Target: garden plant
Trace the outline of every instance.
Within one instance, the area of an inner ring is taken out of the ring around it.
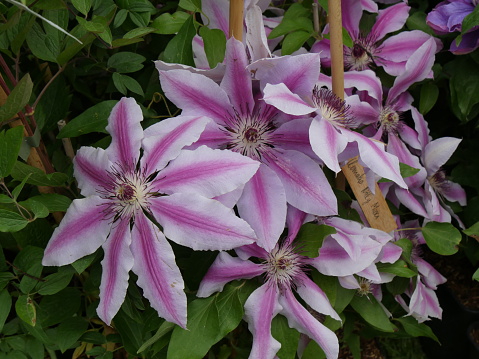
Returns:
[[[301,1],[231,0],[5,0],[0,5],[0,359],[85,358],[211,359],[240,358],[263,359],[327,358],[360,357],[364,338],[437,338],[427,322],[443,313],[436,290],[448,280],[430,258],[460,256],[466,264],[477,268],[479,257],[479,141],[479,7],[476,0],[415,1],[373,0],[305,0]],[[472,278],[479,281],[479,269]]]

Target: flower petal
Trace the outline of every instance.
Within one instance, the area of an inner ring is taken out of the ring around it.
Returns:
[[[316,319],[298,302],[290,290],[285,290],[283,294],[279,299],[279,303],[283,307],[280,313],[284,315],[288,320],[289,326],[308,336],[312,339],[317,342],[319,346],[323,349],[327,359],[337,359],[339,352],[339,344],[338,339],[335,334]]]
[[[241,279],[250,279],[264,273],[264,268],[260,265],[247,260],[243,260],[237,257],[233,257],[226,252],[220,252],[206,274],[200,284],[197,294],[198,297],[207,297],[216,292],[222,291],[225,284],[231,281]]]
[[[163,235],[158,229],[141,211],[136,217],[132,232],[132,237],[131,250],[135,259],[133,269],[134,273],[139,277],[137,283],[143,290],[144,296],[149,300],[151,305],[158,313],[161,317],[186,329],[187,315],[187,309],[186,296],[184,292],[184,283],[180,272],[175,262],[175,257],[172,248]]]
[[[275,144],[282,149],[299,151],[313,158],[317,158],[311,148],[309,136],[309,130],[312,120],[311,118],[299,118],[297,119],[289,120],[283,124],[274,132],[275,138]]]
[[[281,83],[274,85],[268,83],[265,87],[263,92],[264,92],[263,100],[268,104],[274,106],[283,112],[294,115],[306,115],[313,112],[317,109],[309,105],[296,94],[290,91],[285,84]]]
[[[258,168],[260,163],[249,158],[228,150],[211,149],[205,146],[201,146],[195,150],[183,150],[175,160],[171,161],[169,165],[161,171],[154,182],[154,186],[162,193],[170,194],[175,193],[196,193],[206,197],[210,198],[230,192],[250,180]]]
[[[125,298],[128,286],[129,272],[132,269],[134,261],[129,246],[131,242],[130,220],[128,218],[120,220],[113,225],[110,235],[107,240],[103,245],[104,255],[102,262],[102,277],[100,287],[100,302],[97,308],[98,315],[108,326],[120,308]]]
[[[143,119],[143,115],[139,106],[136,102],[134,98],[128,98],[124,97],[113,108],[108,120],[108,125],[105,129],[111,134],[112,140],[110,145],[106,150],[108,157],[112,163],[118,163],[124,165],[130,165],[134,166],[139,157],[139,152],[141,145],[141,141],[143,137],[143,130],[140,123]]]
[[[68,209],[65,216],[60,224],[55,230],[46,248],[42,262],[43,266],[60,266],[72,263],[78,259],[94,252],[105,242],[111,227],[111,223],[109,219],[105,218],[105,213],[106,207],[105,200],[96,196],[92,196],[87,198],[74,200]]]
[[[275,246],[285,226],[287,207],[285,191],[282,183],[275,173],[265,165],[263,163],[257,172],[245,186],[241,197],[238,203],[238,208],[240,216],[251,225],[258,238],[257,244],[268,251],[272,250]]]
[[[98,195],[98,190],[109,186],[111,180],[108,176],[107,170],[111,167],[112,163],[109,160],[105,150],[97,148],[83,146],[78,150],[76,155],[73,160],[74,166],[74,175],[78,183],[78,187],[81,188],[81,194],[84,196]]]
[[[173,241],[196,250],[227,250],[247,244],[251,244],[257,239],[250,226],[243,220],[235,216],[230,209],[224,206],[218,201],[206,198],[196,194],[174,194],[172,195],[152,199],[150,208],[153,214],[163,228],[166,236]]]
[[[402,2],[395,5],[389,7],[383,10],[379,10],[379,14],[371,30],[371,33],[374,34],[377,40],[381,39],[387,34],[401,29],[404,25],[408,17],[409,12],[410,8],[406,3]]]
[[[252,62],[263,58],[271,58],[271,53],[268,47],[268,42],[265,31],[265,25],[263,21],[262,9],[258,6],[254,5],[249,8],[246,12],[245,19],[245,23],[247,31],[246,36],[246,42],[251,59]]]
[[[457,138],[449,137],[443,137],[430,142],[426,146],[424,150],[423,158],[423,162],[426,168],[428,175],[434,175],[449,159],[457,148],[459,144],[462,140]]]
[[[273,359],[281,347],[280,343],[271,336],[271,324],[272,320],[282,308],[278,303],[278,291],[275,285],[264,284],[252,293],[247,300],[244,307],[245,309],[244,319],[248,323],[248,327],[253,336],[253,340],[252,349],[249,358]]]
[[[183,147],[190,145],[197,140],[204,129],[209,120],[208,118],[201,116],[178,116],[178,117],[166,119],[158,123],[151,126],[145,130],[142,145],[144,153],[141,159],[142,168],[147,170],[146,176],[154,172],[162,169],[167,165],[169,161],[177,157]]]
[[[312,159],[301,153],[296,151],[285,151],[279,152],[277,151],[266,154],[265,158],[270,168],[273,169],[281,180],[285,189],[287,201],[295,207],[305,212],[321,216],[337,215],[337,201],[333,191],[322,170]]]

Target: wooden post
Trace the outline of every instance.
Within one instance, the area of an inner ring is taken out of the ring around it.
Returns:
[[[358,157],[355,157],[342,167],[342,171],[348,182],[371,227],[389,232],[397,228],[397,225],[384,197],[377,184],[375,184],[375,193],[373,194],[367,183],[364,169],[358,161]],[[332,78],[332,90],[335,95],[344,100],[344,71],[341,10],[341,0],[328,0],[328,14],[330,33],[331,68]]]
[[[233,37],[242,42],[243,30],[244,6],[244,0],[230,0],[229,23],[229,37]]]

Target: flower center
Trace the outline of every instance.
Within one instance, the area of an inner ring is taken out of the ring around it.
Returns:
[[[441,194],[446,191],[447,191],[450,185],[448,179],[447,181],[445,171],[441,170],[438,170],[435,174],[429,177],[428,176],[428,181],[431,186],[437,193]]]
[[[401,125],[400,118],[400,114],[393,109],[389,107],[384,107],[386,108],[383,108],[379,116],[380,123],[381,125],[387,133],[395,133]]]
[[[320,111],[323,118],[329,121],[342,126],[346,127],[351,124],[352,120],[350,114],[350,106],[345,103],[345,101],[336,96],[333,92],[325,88],[320,88],[316,85],[313,90],[313,94],[312,99],[314,104]]]
[[[125,183],[121,184],[120,184],[116,190],[116,195],[119,200],[124,201],[129,201],[134,200],[135,192],[135,190],[131,185]]]
[[[304,257],[296,253],[293,247],[289,246],[284,247],[276,246],[268,255],[263,265],[266,271],[267,281],[275,284],[280,288],[289,288],[294,286],[293,280],[303,272],[305,266]]]
[[[371,281],[365,278],[361,277],[360,277],[358,281],[359,287],[357,290],[358,295],[363,296],[368,296],[372,291],[371,285]]]
[[[370,36],[363,37],[359,36],[354,42],[353,47],[345,49],[344,56],[345,69],[350,70],[354,70],[361,71],[369,68],[371,63],[375,65],[374,59],[374,55],[377,51],[375,43],[376,41]]]
[[[235,116],[227,120],[228,125],[223,128],[223,132],[227,135],[227,141],[224,145],[224,148],[237,152],[254,159],[259,160],[261,159],[263,152],[274,147],[273,142],[275,137],[274,132],[276,128],[270,108],[263,111],[258,111],[248,115],[242,115],[235,111]]]

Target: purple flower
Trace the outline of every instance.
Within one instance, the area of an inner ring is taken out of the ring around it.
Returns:
[[[253,84],[250,73],[247,69],[248,62],[243,44],[233,38],[227,42],[226,59],[226,73],[220,85],[201,75],[182,70],[160,71],[160,81],[167,97],[187,115],[202,115],[212,119],[196,144],[204,144],[214,148],[226,148],[252,158],[262,163],[258,171],[245,186],[238,204],[239,213],[254,229],[258,237],[258,245],[268,250],[272,249],[283,230],[286,216],[287,203],[308,213],[323,216],[337,214],[336,199],[328,181],[318,164],[307,155],[311,152],[308,137],[309,119],[296,120],[259,100],[253,94]],[[281,67],[286,82],[301,89],[306,75],[292,66],[283,68],[281,61],[305,62],[311,68],[319,72],[317,55],[308,54],[301,57],[290,57],[283,59],[269,59],[266,63],[276,70]],[[257,75],[265,69],[260,67],[255,70]]]
[[[142,116],[141,110],[133,98],[123,98],[113,109],[108,121],[107,131],[112,135],[112,143],[106,150],[83,146],[74,158],[75,173],[81,193],[87,198],[74,200],[64,219],[56,230],[47,246],[42,263],[47,266],[59,266],[68,264],[95,251],[102,245],[104,253],[102,278],[100,288],[100,303],[97,310],[100,319],[109,324],[123,302],[128,285],[128,274],[131,269],[138,277],[138,284],[143,290],[145,296],[161,317],[186,328],[186,301],[182,276],[175,262],[173,251],[165,236],[178,243],[195,249],[206,250],[216,249],[223,250],[254,242],[255,236],[251,228],[242,220],[234,216],[229,209],[211,198],[231,191],[251,178],[259,166],[254,161],[229,151],[212,150],[203,146],[192,152],[181,149],[197,140],[208,120],[200,116],[183,117],[168,119],[143,130],[140,123]],[[154,218],[163,228],[163,232],[149,219]],[[144,153],[140,159],[140,148]]]
[[[461,32],[463,19],[472,12],[478,4],[477,0],[447,0],[440,3],[427,15],[426,22],[436,33],[442,35],[454,32]],[[473,51],[479,47],[479,27],[475,26],[462,36],[462,40],[458,46],[455,40],[453,40],[449,50],[455,54],[465,54]]]

